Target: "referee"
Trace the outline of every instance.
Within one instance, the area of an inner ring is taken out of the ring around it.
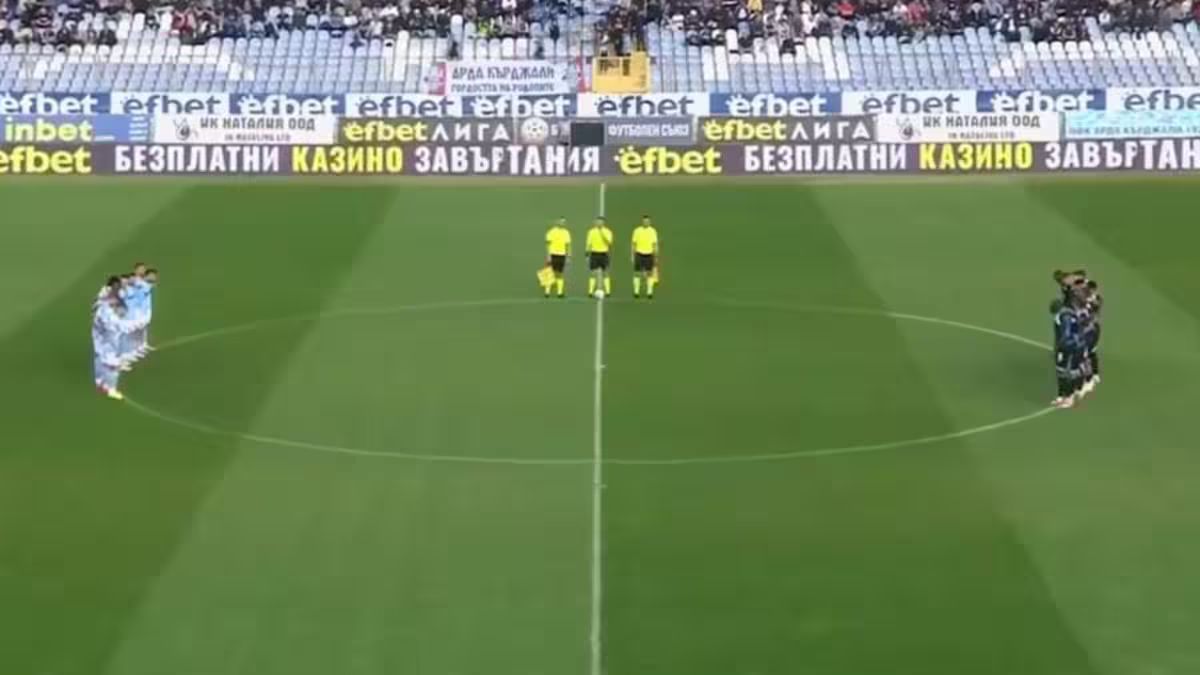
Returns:
[[[565,298],[565,286],[564,275],[567,259],[570,254],[571,235],[566,226],[566,218],[559,218],[547,231],[546,240],[548,263],[554,273],[554,281],[544,286],[545,297],[550,297],[552,290],[556,290],[558,298]]]
[[[591,276],[588,283],[588,292],[589,296],[595,296],[598,284],[602,284],[603,292],[607,295],[612,293],[611,280],[609,275],[610,255],[614,238],[612,230],[608,227],[603,217],[597,217],[587,234],[586,241],[586,251],[588,257]]]
[[[632,260],[634,269],[633,288],[633,294],[635,299],[641,298],[642,281],[645,280],[648,299],[653,299],[656,281],[655,271],[660,250],[658,234],[648,215],[644,215],[639,225],[634,229],[632,237]]]

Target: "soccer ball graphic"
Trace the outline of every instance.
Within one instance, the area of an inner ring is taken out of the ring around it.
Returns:
[[[595,295],[596,299],[602,299],[605,297],[605,293],[602,289],[595,291]]]
[[[520,130],[520,136],[522,141],[527,144],[543,144],[548,140],[550,133],[550,127],[548,122],[541,118],[527,118],[521,123]]]

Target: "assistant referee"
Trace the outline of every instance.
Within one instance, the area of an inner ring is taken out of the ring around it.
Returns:
[[[588,292],[591,297],[595,295],[598,285],[602,285],[603,291],[607,295],[612,293],[611,280],[609,274],[610,256],[614,238],[613,233],[603,217],[597,217],[587,234],[586,247],[591,275],[588,285]]]
[[[653,300],[656,281],[655,271],[660,250],[658,233],[649,216],[644,214],[640,224],[633,230],[631,251],[634,270],[633,287],[633,295],[636,300],[641,297],[642,282],[643,278],[646,284],[647,298]]]
[[[570,255],[571,235],[566,226],[566,218],[559,218],[548,230],[546,236],[546,243],[548,258],[547,263],[554,273],[554,282],[543,286],[545,297],[550,297],[552,290],[556,290],[558,298],[565,298],[565,287],[564,274],[568,256]]]

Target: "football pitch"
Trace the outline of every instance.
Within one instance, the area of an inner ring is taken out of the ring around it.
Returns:
[[[601,205],[599,182],[7,181],[0,185],[0,276],[7,295],[0,318],[0,410],[0,675],[1195,675],[1200,672],[1200,444],[1195,435],[1200,389],[1200,243],[1194,178],[863,182],[611,181],[602,204],[617,237],[613,294],[602,303],[584,297],[583,232]],[[162,270],[151,340],[161,348],[122,380],[126,403],[101,398],[90,385],[89,306],[105,277],[141,259]],[[1076,410],[1052,412],[1051,271],[1083,266],[1106,297],[1102,386]],[[643,212],[653,217],[662,238],[662,284],[654,302],[630,298],[629,232]],[[548,222],[563,215],[576,236],[566,300],[543,299],[535,280]]]

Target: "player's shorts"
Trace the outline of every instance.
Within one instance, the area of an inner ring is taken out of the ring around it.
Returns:
[[[610,254],[606,252],[593,252],[589,254],[589,270],[608,270],[610,263]]]
[[[637,253],[634,258],[634,270],[637,272],[644,272],[648,273],[654,270],[655,266],[655,258],[654,254],[643,254]]]
[[[564,272],[566,264],[566,255],[551,255],[549,263],[551,268],[555,273],[560,274]]]
[[[1077,373],[1080,368],[1081,362],[1080,352],[1073,350],[1056,350],[1055,355],[1055,361],[1056,373],[1064,377]]]
[[[120,358],[116,351],[109,346],[94,346],[94,362],[106,368],[115,368],[120,366]]]

